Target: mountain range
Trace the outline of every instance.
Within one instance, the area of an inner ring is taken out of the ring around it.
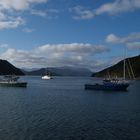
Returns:
[[[105,77],[109,75],[111,76],[115,76],[122,77],[123,75],[123,70],[124,60],[123,60],[112,66],[98,72],[94,73],[93,73],[89,70],[87,68],[83,68],[67,67],[58,67],[42,68],[30,71],[25,70],[17,68],[10,63],[6,60],[0,60],[0,75],[8,75],[12,74],[19,75],[40,75],[38,76],[44,75],[48,73],[52,75],[53,76],[84,76],[101,77]],[[135,77],[136,78],[140,78],[140,55],[137,56],[129,58],[126,59],[126,77],[129,77],[129,73],[131,72],[131,68],[132,67]],[[130,63],[131,65],[131,67],[130,68]]]
[[[17,68],[6,60],[0,60],[0,75],[13,75],[11,74],[18,75],[37,75],[39,76],[44,75],[48,73],[52,75],[53,76],[91,76],[92,72],[89,70],[85,68],[81,68],[67,67],[54,67],[46,68],[34,69],[30,69],[30,70],[29,72],[27,67],[27,69],[21,69]]]
[[[42,68],[37,70],[29,71],[24,71],[26,70],[22,71],[27,75],[44,75],[48,73],[53,76],[91,76],[92,72],[89,70],[85,68],[81,68],[67,67],[50,67],[48,68]]]
[[[114,65],[98,72],[92,74],[92,77],[105,77],[109,75],[111,76],[115,76],[117,75],[118,77],[122,77],[123,75],[124,60],[121,61]],[[126,61],[125,60],[126,64],[126,68],[125,66],[126,70],[126,77],[130,78],[129,77],[129,73],[131,72],[131,67],[134,73],[135,78],[138,78],[139,80],[140,76],[140,55],[134,57],[133,57],[132,57],[125,59]],[[131,75],[132,77],[132,74]]]

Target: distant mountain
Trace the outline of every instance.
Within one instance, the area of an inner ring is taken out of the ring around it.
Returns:
[[[29,71],[27,72],[38,70],[38,68],[29,68],[24,67],[20,68],[22,71]]]
[[[97,77],[104,77],[108,75],[108,74],[112,76],[118,75],[116,76],[121,77],[123,76],[123,60],[114,65],[110,67],[96,73],[92,74],[93,78],[94,76]],[[126,59],[126,77],[127,77],[129,76],[128,67],[130,72],[129,61],[131,65],[134,72],[134,74],[136,78],[140,78],[140,55],[138,56],[137,56],[129,58]]]
[[[6,60],[0,60],[0,75],[8,75],[12,74],[19,75],[24,75],[24,73],[19,69],[14,66]]]
[[[53,76],[91,76],[92,72],[89,70],[85,68],[80,68],[66,67],[52,67],[48,68],[42,68],[38,70],[31,71],[29,72],[25,71],[23,72],[27,75],[44,75],[48,72],[49,73]]]

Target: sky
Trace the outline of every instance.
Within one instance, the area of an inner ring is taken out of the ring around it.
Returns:
[[[0,0],[0,59],[7,60],[14,65],[19,68],[65,67],[87,68],[93,71],[98,71],[114,64],[126,57],[130,57],[140,55],[140,0]]]

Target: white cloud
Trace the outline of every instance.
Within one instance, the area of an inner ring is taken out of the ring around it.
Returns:
[[[12,16],[13,12],[8,10],[3,9],[3,7],[0,7],[0,29],[17,28],[15,27],[19,27],[17,26],[21,25],[25,23],[25,21],[22,17],[13,15]]]
[[[66,53],[64,52],[71,53],[93,53],[91,54],[101,53],[109,50],[102,45],[94,45],[90,44],[78,43],[72,43],[70,44],[53,44],[55,45],[48,44],[38,47],[36,51],[39,52],[43,53],[47,52],[52,53],[50,52],[62,53]]]
[[[132,33],[125,37],[119,37],[114,34],[110,33],[112,34],[107,35],[106,40],[105,38],[106,42],[111,43],[125,43],[137,40],[140,40],[140,33],[138,32],[136,33]]]
[[[47,0],[0,0],[0,6],[4,8],[5,9],[21,10],[25,10],[29,8],[30,5],[36,3],[41,3],[49,1]]]
[[[41,16],[42,17],[46,17],[47,15],[47,13],[43,11],[37,10],[31,10],[31,14],[34,15]]]
[[[0,48],[8,48],[10,46],[7,44],[0,44]]]
[[[24,19],[23,19],[20,17],[15,17],[17,18],[11,17],[9,17],[5,20],[0,20],[0,29],[4,29],[13,28],[19,27],[17,26],[24,24],[25,23]]]
[[[140,0],[114,0],[113,2],[107,3],[106,3],[95,9],[90,9],[79,6],[77,6],[73,8],[71,8],[71,11],[76,13],[76,16],[73,16],[74,19],[91,19],[95,17],[96,16],[104,14],[113,15],[121,13],[130,12],[134,11],[135,10],[140,9]]]
[[[28,51],[15,49],[10,48],[9,47],[6,51],[1,54],[0,53],[0,57],[1,59],[5,59],[7,60],[13,64],[20,68],[21,67],[25,66],[26,67],[32,68],[32,66],[38,67],[39,66],[42,64],[45,64],[46,62],[46,58],[41,57],[37,56],[34,55],[36,54],[32,54],[32,53]]]
[[[1,53],[0,56],[1,59],[5,59],[9,61],[16,66],[21,67],[30,67],[28,68],[37,67],[52,67],[57,66],[55,67],[66,66],[85,67],[91,68],[95,68],[100,66],[101,64],[99,60],[98,61],[93,58],[98,54],[100,54],[110,51],[104,46],[100,45],[96,45],[80,43],[73,43],[71,44],[58,44],[52,45],[48,44],[38,47],[33,50],[29,51],[15,49],[9,48],[6,49],[5,52]]]
[[[25,24],[25,20],[21,17],[17,16],[15,16],[15,11],[16,13],[18,12],[30,9],[30,7],[34,4],[43,3],[49,1],[47,0],[0,0],[0,29],[2,29],[15,28],[23,24],[24,22]]]
[[[94,17],[95,15],[95,13],[91,10],[89,10],[81,6],[77,6],[75,7],[70,9],[71,12],[75,12],[76,14],[76,15],[72,17],[75,19],[90,19]]]
[[[33,15],[40,16],[42,17],[46,17],[51,19],[52,18],[57,18],[57,13],[58,15],[59,11],[55,9],[48,9],[44,11],[33,9],[29,12]]]
[[[114,2],[108,3],[103,5],[97,9],[96,10],[96,15],[100,15],[101,14],[106,13],[111,15],[124,12],[129,12],[133,10],[140,9],[140,1],[138,0],[115,0]]]
[[[6,18],[5,14],[0,11],[0,21],[3,20],[7,19]]]
[[[130,43],[126,43],[126,46],[130,49],[140,50],[140,42],[128,42]]]
[[[46,17],[47,15],[48,14],[44,11],[38,10],[31,10],[31,14],[34,15],[41,16],[42,17]]]
[[[105,41],[106,39],[106,42],[111,43],[115,43],[119,42],[120,39],[115,35],[114,34],[110,34],[106,37]]]
[[[105,41],[108,43],[117,44],[122,44],[126,46],[127,48],[132,49],[138,49],[136,50],[140,49],[140,33],[138,32],[136,33],[132,33],[127,36],[123,37],[116,36],[115,34],[110,34],[106,37]]]
[[[11,59],[11,60],[20,59],[24,57],[26,58],[29,54],[27,51],[19,50],[14,49],[10,48],[9,48],[0,56],[3,58],[8,60]]]

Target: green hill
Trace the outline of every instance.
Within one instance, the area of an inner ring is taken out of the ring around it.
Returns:
[[[5,60],[0,60],[0,75],[9,75],[13,74],[18,75],[24,75],[24,74],[21,70],[17,68],[7,61]]]
[[[93,76],[98,77],[104,77],[108,75],[109,74],[110,76],[114,76],[118,75],[116,76],[121,77],[123,76],[123,60],[114,65],[110,67],[98,72],[93,74],[92,76],[95,77]],[[129,77],[130,66],[129,63],[130,63],[134,72],[135,78],[140,78],[140,55],[137,56],[129,58],[126,59],[126,77]]]

